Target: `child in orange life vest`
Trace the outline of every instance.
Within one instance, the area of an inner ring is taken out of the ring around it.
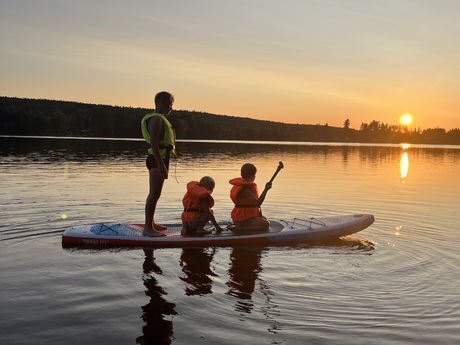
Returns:
[[[215,186],[215,182],[213,178],[206,176],[200,179],[200,181],[192,181],[187,184],[187,191],[183,198],[184,211],[181,217],[183,225],[181,233],[183,235],[204,235],[212,233],[212,231],[203,229],[204,227],[210,220],[215,227],[217,232],[221,232],[223,230],[217,222],[211,209],[214,204],[214,200],[211,195]]]
[[[235,205],[231,213],[231,217],[234,223],[234,230],[261,231],[265,231],[270,227],[270,222],[261,214],[260,207],[264,200],[268,191],[272,186],[270,182],[267,183],[264,190],[259,197],[257,185],[254,182],[257,171],[256,167],[250,163],[245,163],[241,169],[241,177],[235,178],[228,182],[233,185],[230,192],[230,196]]]

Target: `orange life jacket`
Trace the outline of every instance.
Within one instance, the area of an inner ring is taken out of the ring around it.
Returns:
[[[214,205],[214,200],[211,195],[211,191],[200,185],[198,181],[192,181],[187,184],[187,191],[183,198],[184,211],[182,214],[181,219],[186,222],[189,222],[198,219],[204,211],[202,207],[201,199],[207,199],[209,207],[212,208]]]
[[[229,183],[233,185],[230,191],[230,196],[232,200],[235,205],[231,213],[231,219],[241,221],[261,216],[260,208],[251,204],[249,200],[245,197],[243,193],[240,194],[240,191],[244,188],[249,188],[256,198],[259,198],[258,188],[256,183],[243,180],[241,177],[230,179]]]

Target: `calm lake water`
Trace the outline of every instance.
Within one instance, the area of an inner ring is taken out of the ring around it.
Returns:
[[[420,146],[270,143],[247,144],[234,142],[179,142],[180,157],[172,165],[156,215],[157,222],[179,221],[186,182],[211,174],[216,180],[214,211],[218,220],[229,220],[231,208],[228,179],[238,176],[242,163],[253,162],[258,168],[257,181],[262,189],[282,160],[285,167],[276,178],[263,206],[263,213],[270,218],[312,217],[348,213],[373,213],[377,221],[364,231],[331,243],[282,247],[248,248],[130,249],[62,249],[61,236],[65,228],[75,224],[104,222],[143,222],[148,179],[144,164],[146,145],[138,140],[104,140],[0,137],[0,270],[0,344],[367,344],[458,344],[460,337],[460,214],[460,146]]]

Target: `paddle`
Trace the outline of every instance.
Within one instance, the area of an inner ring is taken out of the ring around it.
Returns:
[[[270,180],[267,184],[267,185],[270,184],[270,186],[277,175],[280,171],[280,170],[284,168],[284,166],[282,162],[280,161],[278,166],[277,169],[274,174]],[[261,217],[262,216],[262,212],[261,207],[259,207],[260,213]],[[269,190],[264,190],[264,194],[265,193]]]
[[[271,184],[281,169],[285,168],[284,167],[283,163],[280,161],[278,166],[277,169],[272,177],[269,182]]]

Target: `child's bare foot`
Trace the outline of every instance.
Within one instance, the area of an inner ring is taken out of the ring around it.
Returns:
[[[143,233],[144,236],[149,237],[163,237],[167,235],[163,233],[155,230],[153,229],[148,229],[144,228]]]
[[[212,231],[210,230],[206,230],[202,228],[198,228],[196,232],[197,235],[207,235],[212,233]]]

